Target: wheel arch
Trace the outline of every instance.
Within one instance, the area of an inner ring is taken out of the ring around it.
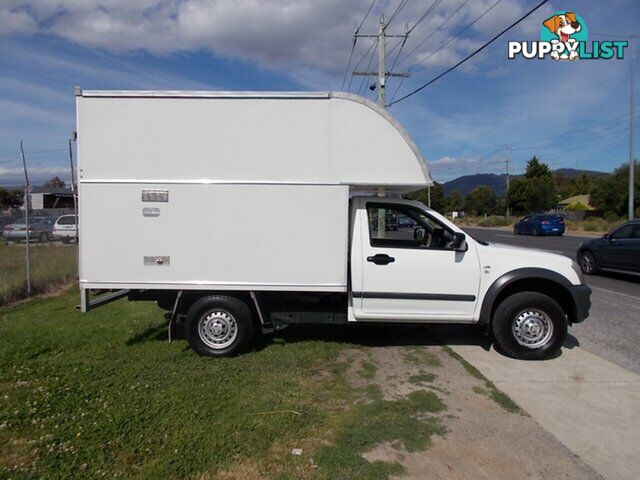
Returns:
[[[496,308],[503,300],[512,294],[524,291],[531,291],[541,293],[555,300],[564,311],[568,318],[569,323],[573,323],[577,317],[577,309],[573,298],[568,288],[573,285],[568,279],[560,274],[551,270],[540,268],[521,268],[506,273],[493,282],[484,296],[480,312],[479,322],[484,325],[490,326]]]

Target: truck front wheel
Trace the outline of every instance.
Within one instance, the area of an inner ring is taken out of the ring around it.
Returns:
[[[566,339],[568,326],[564,311],[551,297],[535,292],[519,292],[507,297],[497,308],[493,317],[492,328],[494,338],[499,348],[507,355],[518,359],[534,360],[550,358],[558,353]]]
[[[200,355],[207,356],[232,356],[242,351],[250,342],[253,332],[253,325],[251,312],[248,306],[240,299],[233,297],[221,295],[214,295],[201,298],[194,303],[187,313],[185,325],[185,335],[191,348]]]

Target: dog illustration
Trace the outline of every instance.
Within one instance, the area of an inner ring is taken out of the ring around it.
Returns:
[[[566,48],[564,53],[560,56],[558,45],[561,41],[567,47],[574,47],[576,40],[571,38],[571,35],[581,31],[582,27],[577,18],[576,14],[572,12],[567,12],[560,14],[555,15],[543,22],[543,25],[559,38],[552,40],[553,50],[550,55],[554,60],[567,59],[574,61],[579,55],[575,48]],[[570,53],[566,53],[567,49]]]

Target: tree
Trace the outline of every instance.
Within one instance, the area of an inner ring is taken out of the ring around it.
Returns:
[[[534,156],[533,158],[528,161],[524,177],[525,184],[524,191],[524,210],[531,213],[545,211],[552,208],[556,205],[558,200],[553,177],[551,171],[547,165]]]
[[[612,174],[598,178],[593,181],[590,193],[590,203],[598,210],[602,212],[612,212],[619,216],[626,216],[628,209],[628,192],[629,164],[624,164],[613,171]],[[640,192],[640,180],[637,175],[635,178],[635,205],[637,208],[639,201],[638,195]]]
[[[9,191],[3,188],[0,188],[0,209],[17,209],[21,207],[23,203],[23,193],[17,190]]]
[[[55,176],[50,179],[43,184],[44,187],[57,188],[61,188],[65,187],[65,182],[62,180],[57,176]]]
[[[495,193],[490,187],[483,185],[479,186],[469,193],[465,199],[465,210],[469,213],[476,215],[487,215],[492,214],[495,210],[497,205],[497,201]]]
[[[464,207],[464,199],[462,195],[457,191],[455,191],[446,197],[445,202],[445,211],[448,212],[458,211],[462,211]]]
[[[526,201],[526,192],[527,180],[523,177],[516,177],[510,181],[508,196],[509,198],[509,206],[512,213],[517,214],[522,214],[528,212]]]
[[[555,186],[551,177],[537,177],[528,180],[525,189],[525,206],[527,211],[532,213],[539,212],[543,212],[552,209],[558,203],[558,198],[555,190]]]
[[[444,211],[445,207],[445,203],[444,190],[441,183],[434,182],[433,186],[431,188],[431,208],[439,212]],[[429,194],[428,189],[422,189],[408,195],[408,198],[420,201],[427,206],[429,203]]]
[[[594,181],[594,177],[591,176],[583,172],[576,177],[573,181],[573,190],[569,196],[581,195],[590,192],[593,186]]]
[[[587,194],[591,191],[593,185],[594,177],[584,172],[583,172],[573,178],[570,178],[560,174],[554,174],[554,179],[556,190],[561,199],[568,198],[576,195]]]
[[[535,155],[528,161],[525,173],[525,177],[528,179],[538,178],[539,177],[552,178],[552,174],[547,164],[541,162]]]

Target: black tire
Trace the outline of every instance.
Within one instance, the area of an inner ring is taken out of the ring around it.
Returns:
[[[599,273],[599,268],[596,259],[595,255],[589,250],[584,250],[579,253],[578,262],[583,273],[589,275],[593,275]]]
[[[191,307],[187,313],[184,329],[185,336],[191,348],[200,355],[219,357],[236,355],[245,349],[252,339],[254,327],[251,311],[243,301],[235,297],[220,295],[212,295],[198,299]],[[235,335],[230,334],[226,337],[227,332],[232,332],[235,327]],[[219,328],[219,333],[213,329]],[[209,326],[204,324],[208,320]]]
[[[527,360],[540,360],[554,357],[560,350],[566,338],[568,326],[564,311],[551,297],[535,292],[520,292],[511,295],[501,302],[494,314],[492,324],[492,329],[495,342],[501,351],[510,357]],[[538,336],[535,331],[524,332],[528,322],[531,327],[538,326],[540,334]],[[521,319],[519,334],[516,333],[518,319]],[[530,346],[522,345],[521,340],[527,344],[527,340],[531,340]]]
[[[47,233],[45,232],[41,232],[38,238],[40,243],[44,243],[48,241],[49,239],[49,237]]]

